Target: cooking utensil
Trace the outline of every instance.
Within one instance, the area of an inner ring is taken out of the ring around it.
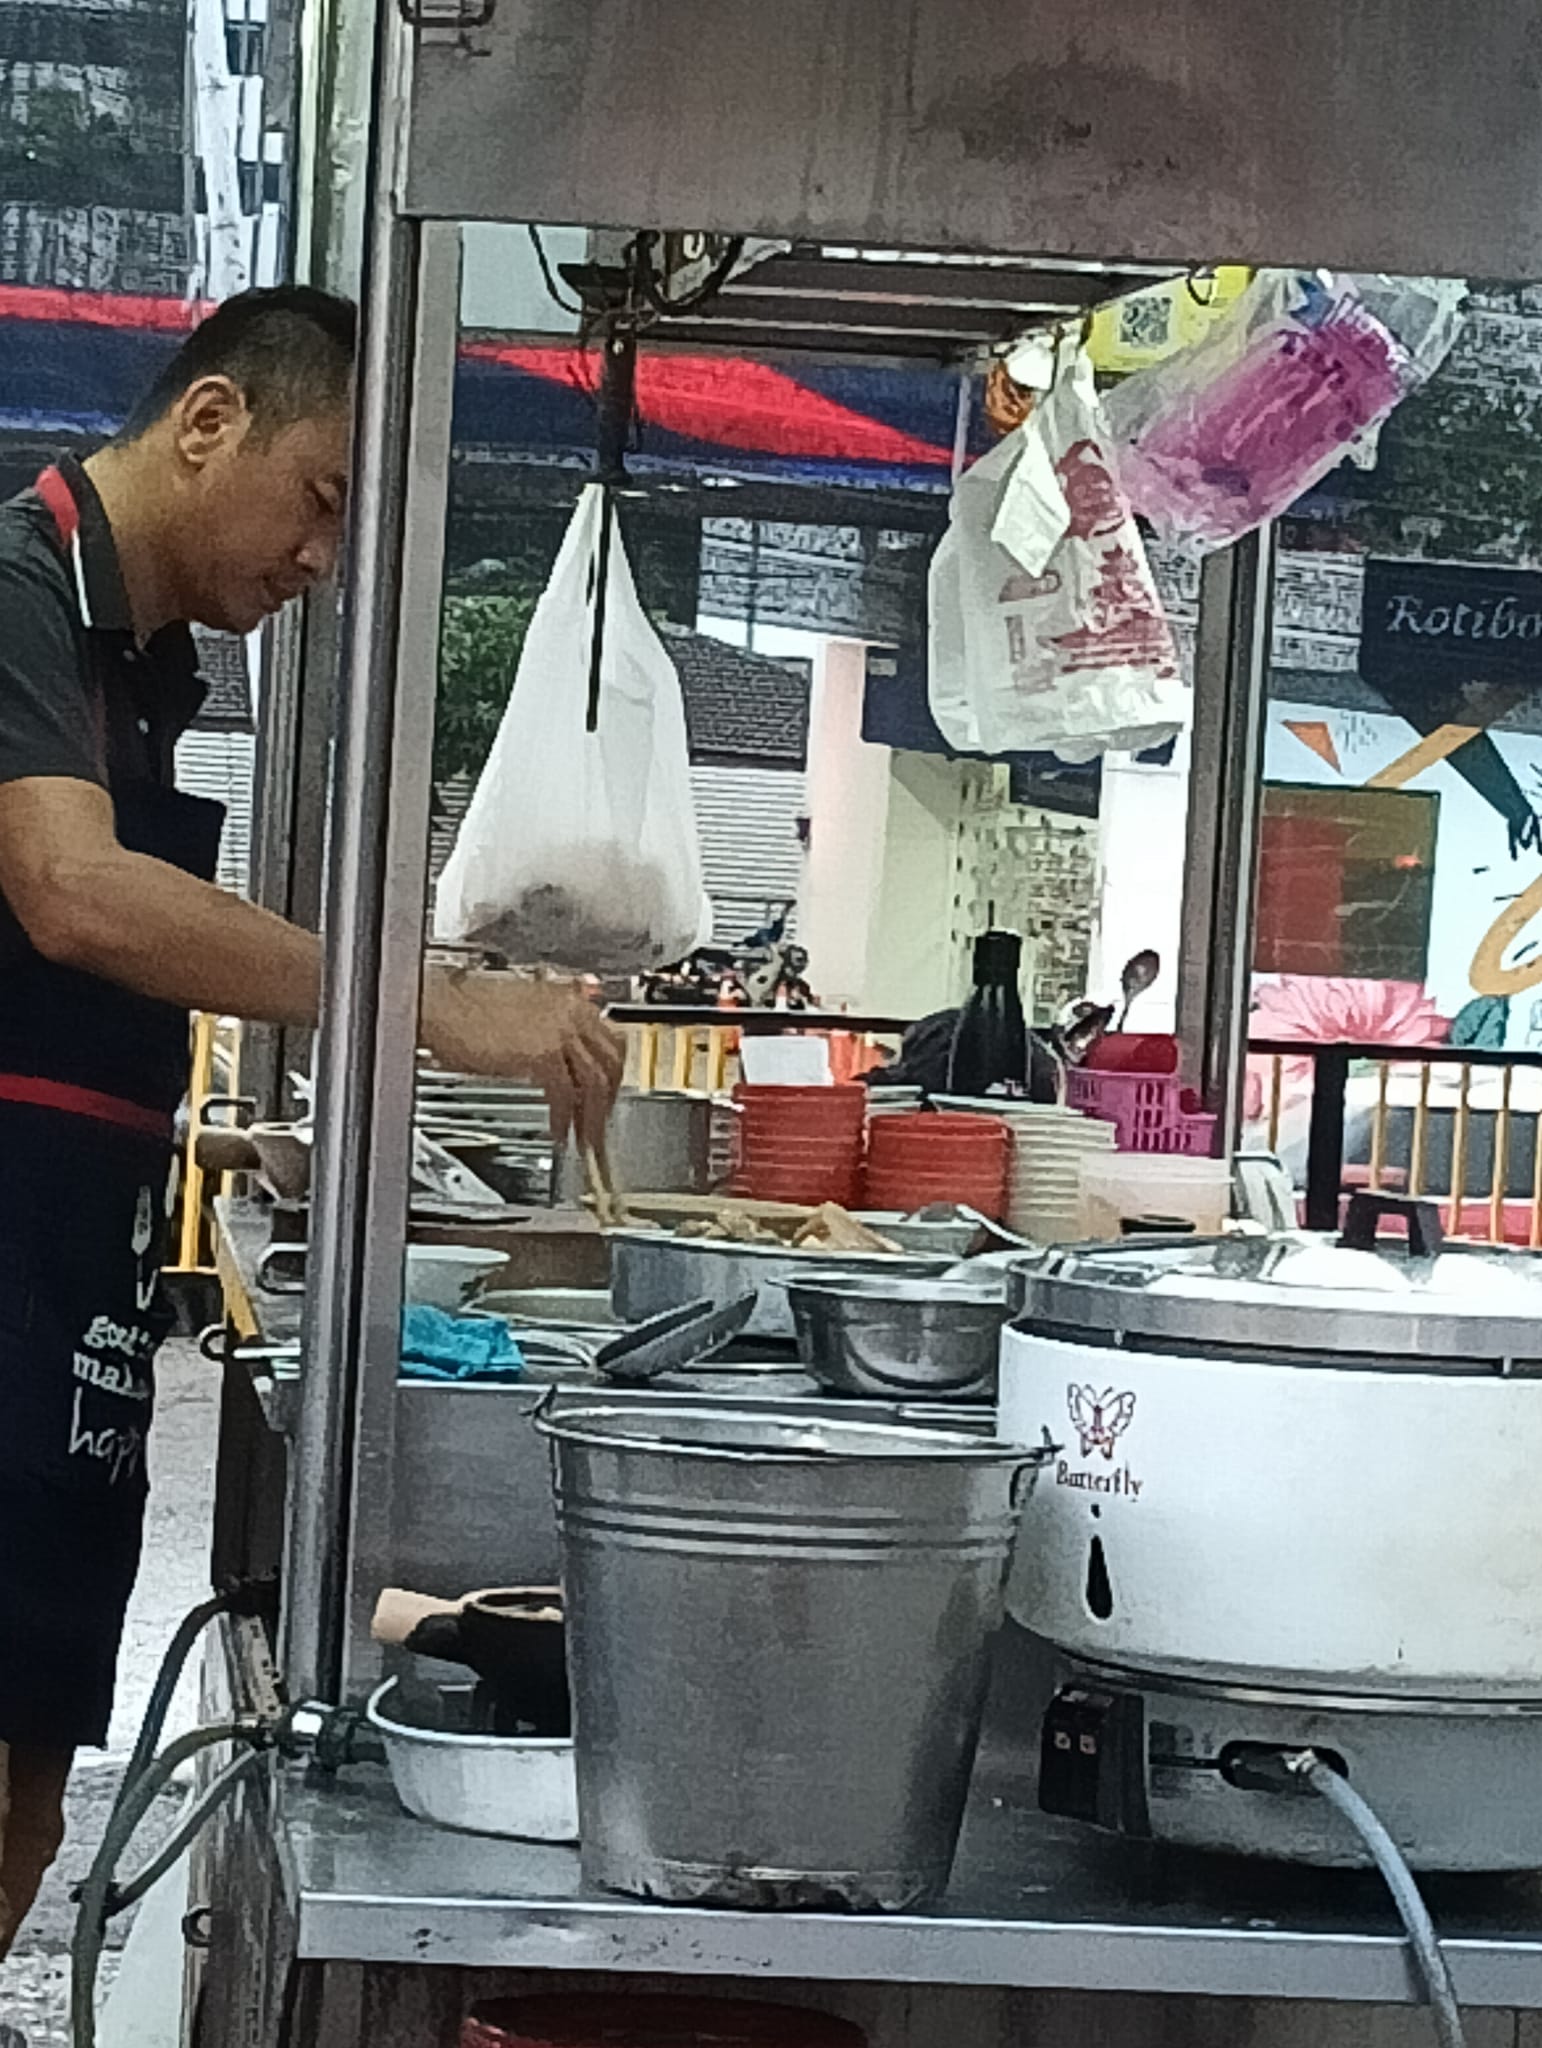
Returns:
[[[385,1589],[377,1605],[371,1631],[377,1641],[406,1648],[415,1654],[468,1666],[484,1682],[479,1704],[483,1724],[494,1734],[563,1737],[571,1733],[561,1592],[553,1587],[492,1589],[449,1602],[395,1588]]]
[[[963,1434],[743,1411],[634,1403],[547,1411],[536,1423],[555,1443],[574,1697],[583,1875],[589,1883],[644,1896],[746,1907],[904,1909],[938,1895],[946,1884],[970,1776],[1007,1560],[1026,1472],[1043,1457]]]
[[[1232,1212],[1232,1174],[1228,1162],[1169,1154],[1108,1154],[1084,1156],[1080,1165],[1080,1236],[1091,1239],[1117,1240],[1124,1219],[1157,1216],[1186,1220],[1198,1233],[1217,1235]]]
[[[194,1139],[195,1162],[205,1172],[215,1174],[259,1171],[261,1162],[257,1150],[246,1131],[220,1128],[199,1128]]]
[[[274,1242],[264,1247],[258,1255],[254,1270],[255,1281],[261,1291],[276,1295],[304,1294],[306,1288],[305,1269],[308,1245],[302,1242]],[[280,1266],[288,1267],[286,1271],[279,1272]]]
[[[608,1125],[606,1155],[616,1184],[628,1191],[704,1193],[711,1187],[713,1098],[680,1090],[624,1090],[617,1098]],[[559,1199],[570,1201],[582,1200],[582,1163],[570,1147],[558,1170]]]
[[[295,1123],[258,1122],[248,1126],[244,1134],[256,1152],[260,1169],[275,1194],[285,1200],[303,1199],[310,1191],[313,1154],[311,1125]]]
[[[1032,1440],[1044,1425],[1069,1433],[1053,1475],[1026,1510],[1008,1602],[1023,1627],[1054,1645],[1073,1689],[1052,1707],[1041,1754],[1070,1760],[1040,1784],[1050,1812],[1109,1815],[1109,1825],[1195,1847],[1330,1863],[1356,1861],[1357,1849],[1309,1803],[1261,1798],[1230,1786],[1224,1761],[1242,1751],[1314,1748],[1337,1755],[1416,1868],[1493,1870],[1542,1868],[1542,1636],[1529,1561],[1542,1553],[1542,1263],[1533,1254],[1439,1243],[1436,1215],[1381,1197],[1356,1200],[1341,1241],[1298,1232],[1086,1246],[1023,1264],[1024,1314],[1002,1339],[999,1433]],[[1378,1240],[1377,1227],[1396,1217],[1413,1239]]]
[[[593,1365],[603,1376],[619,1383],[640,1384],[703,1359],[744,1329],[755,1309],[758,1297],[755,1290],[750,1290],[722,1306],[707,1297],[652,1318],[602,1346],[593,1355]]]
[[[786,1284],[803,1365],[817,1382],[838,1391],[867,1396],[986,1397],[995,1391],[1000,1337],[1009,1317],[1005,1273],[991,1269],[976,1279],[957,1277],[917,1280],[849,1276],[819,1280],[792,1280]]]
[[[1160,976],[1161,960],[1159,953],[1152,949],[1144,949],[1128,959],[1121,973],[1121,992],[1123,1003],[1115,1030],[1123,1032],[1134,1001],[1153,986]]]
[[[367,1719],[382,1738],[393,1783],[403,1806],[417,1818],[445,1827],[504,1838],[565,1842],[575,1840],[578,1831],[573,1739],[506,1736],[418,1725],[411,1717],[399,1680],[392,1679],[377,1690],[367,1705]]]
[[[1045,1423],[1078,1432],[1065,1454],[1068,1479],[1036,1501],[1012,1599],[1024,1624],[1065,1648],[1115,1664],[1218,1680],[1379,1695],[1542,1697],[1542,1639],[1531,1582],[1514,1561],[1542,1554],[1542,1263],[1531,1254],[1455,1245],[1414,1257],[1405,1241],[1383,1241],[1373,1250],[1294,1233],[1081,1247],[1023,1271],[1023,1317],[1002,1341],[1000,1433],[1033,1441]],[[1110,1594],[1101,1614],[1087,1605],[1090,1544],[1098,1539]],[[1351,1212],[1356,1224],[1390,1208],[1380,1199]]]
[[[408,1302],[437,1308],[452,1313],[463,1306],[479,1284],[508,1264],[505,1253],[469,1245],[410,1245],[406,1251],[405,1292]]]
[[[1295,1229],[1299,1221],[1295,1191],[1290,1177],[1277,1155],[1265,1152],[1235,1154],[1232,1163],[1234,1210],[1239,1217],[1253,1221],[1272,1231]]]
[[[483,1289],[477,1300],[478,1311],[504,1317],[520,1336],[524,1329],[572,1329],[581,1333],[602,1332],[602,1338],[618,1333],[620,1325],[611,1306],[608,1289],[547,1286],[537,1287]]]
[[[1028,1250],[1037,1250],[1036,1241],[1021,1235],[1000,1222],[990,1219],[967,1205],[955,1205],[957,1215],[963,1219],[973,1223],[1003,1245]]]
[[[901,1254],[945,1255],[954,1260],[964,1260],[983,1240],[982,1230],[974,1217],[951,1204],[938,1204],[908,1215],[900,1212],[863,1210],[856,1212],[856,1220],[894,1245]]]
[[[502,1197],[466,1165],[421,1131],[415,1129],[413,1136],[413,1176],[415,1185],[431,1195],[454,1205],[469,1208],[497,1208],[502,1206]]]
[[[571,1736],[572,1722],[565,1658],[565,1636],[560,1592],[552,1588],[493,1590],[470,1596],[462,1608],[459,1627],[464,1660],[486,1680],[493,1712],[493,1732],[502,1735],[525,1734],[551,1738]]]
[[[610,1233],[613,1304],[624,1322],[639,1323],[660,1313],[708,1298],[721,1307],[754,1292],[757,1303],[742,1333],[749,1338],[792,1341],[795,1333],[784,1281],[802,1274],[878,1271],[922,1277],[942,1273],[953,1261],[947,1255],[799,1252],[784,1244],[762,1245],[710,1239],[682,1238],[655,1231],[625,1229]]]

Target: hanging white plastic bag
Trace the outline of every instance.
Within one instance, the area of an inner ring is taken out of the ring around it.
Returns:
[[[690,775],[684,707],[678,674],[638,600],[619,531],[610,534],[596,731],[586,730],[605,493],[589,485],[579,500],[551,576],[527,631],[508,705],[438,885],[435,936],[448,942],[487,946],[517,963],[608,975],[632,973],[677,961],[693,949],[710,927]]]
[[[1026,422],[959,479],[949,530],[935,554],[931,573],[929,688],[932,713],[947,742],[962,752],[1006,753],[1050,751],[1070,761],[1161,745],[1188,723],[1189,701],[1172,637],[1133,517],[1112,474],[1104,447],[1093,372],[1083,351],[1066,347],[1053,382]]]

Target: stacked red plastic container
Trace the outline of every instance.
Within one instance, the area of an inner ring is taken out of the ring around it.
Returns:
[[[623,1994],[545,1995],[499,2001],[476,2009],[461,2028],[460,2048],[866,2048],[866,2037],[856,2025],[813,2010],[721,1998]]]
[[[1012,1133],[1004,1120],[983,1115],[923,1113],[876,1117],[870,1133],[865,1203],[867,1209],[907,1213],[933,1204],[952,1203],[969,1205],[994,1221],[1003,1218],[1007,1207]]]
[[[734,1191],[749,1198],[815,1206],[828,1201],[855,1209],[861,1198],[867,1092],[860,1084],[843,1086],[742,1086],[734,1092],[739,1111],[739,1162]]]

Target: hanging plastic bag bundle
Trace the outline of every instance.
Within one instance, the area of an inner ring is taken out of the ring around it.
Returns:
[[[441,878],[436,898],[435,933],[443,941],[496,949],[516,964],[620,976],[667,964],[689,953],[711,927],[690,778],[686,725],[679,676],[639,602],[619,531],[601,547],[607,511],[602,486],[585,487],[526,636],[508,705]],[[607,561],[595,730],[587,729],[601,554]]]
[[[1104,400],[1120,480],[1135,510],[1163,535],[1213,549],[1230,543],[1278,515],[1372,436],[1400,401],[1432,373],[1454,342],[1467,287],[1456,281],[1340,278],[1324,273],[1264,272],[1199,344],[1119,384]]]
[[[949,528],[933,559],[930,583],[929,695],[933,715],[947,742],[959,751],[987,755],[1050,750],[1068,762],[1162,745],[1188,723],[1189,695],[1138,529],[1109,464],[1092,365],[1077,342],[1046,338],[1019,351],[1010,361],[1014,381],[1042,393],[1023,423],[959,479]]]

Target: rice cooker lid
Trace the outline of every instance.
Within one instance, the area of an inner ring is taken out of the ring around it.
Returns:
[[[1434,1204],[1356,1195],[1340,1237],[1291,1232],[1206,1239],[1161,1239],[1052,1251],[1024,1272],[1024,1326],[1087,1340],[1226,1355],[1274,1355],[1298,1365],[1542,1374],[1542,1255],[1444,1241]],[[1382,1235],[1379,1228],[1391,1214],[1405,1220],[1407,1236]]]

